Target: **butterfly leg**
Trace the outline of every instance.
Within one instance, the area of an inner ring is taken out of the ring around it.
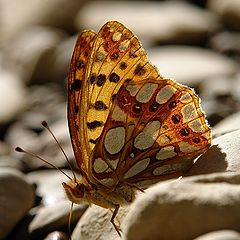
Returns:
[[[114,227],[120,237],[121,237],[121,235],[120,231],[121,231],[119,227],[117,226],[116,225],[114,221],[115,218],[118,212],[120,206],[121,205],[117,204],[116,203],[115,208],[114,210],[110,221]]]

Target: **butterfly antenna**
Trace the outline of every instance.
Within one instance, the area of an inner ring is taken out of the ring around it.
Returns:
[[[72,171],[75,183],[76,182],[77,182],[75,173],[74,172],[71,164],[70,161],[67,156],[64,150],[59,142],[52,131],[49,127],[47,122],[45,121],[44,121],[41,123],[43,127],[47,129],[48,131],[52,136],[60,149],[66,159],[71,171]]]
[[[75,203],[71,202],[70,210],[69,215],[68,221],[68,225],[69,239],[71,240],[72,239],[71,236],[71,222],[72,218],[73,204]]]
[[[65,175],[68,179],[72,180],[70,176],[69,176],[63,171],[55,165],[51,163],[39,156],[35,154],[25,150],[19,147],[17,147],[16,146],[15,151],[24,153],[31,156],[35,158],[37,158],[47,164],[58,170]]]

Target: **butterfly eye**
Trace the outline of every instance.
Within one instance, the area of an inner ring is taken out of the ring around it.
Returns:
[[[85,191],[84,186],[83,184],[77,184],[75,190],[75,194],[78,195],[76,196],[80,198],[84,196],[84,189]]]

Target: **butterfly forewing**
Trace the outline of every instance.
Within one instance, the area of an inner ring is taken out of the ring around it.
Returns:
[[[88,101],[87,117],[86,124],[88,129],[87,138],[91,148],[94,148],[97,141],[103,130],[104,125],[109,115],[112,103],[112,100],[117,93],[123,83],[128,80],[138,81],[149,75],[156,78],[159,77],[155,68],[149,64],[145,53],[140,43],[134,34],[120,23],[116,22],[109,22],[103,26],[97,35],[90,58],[91,63],[87,73],[86,79],[88,79],[88,91],[86,91],[86,98]]]
[[[68,83],[68,120],[71,138],[72,143],[76,159],[81,172],[84,176],[87,174],[86,170],[86,166],[84,160],[89,154],[88,148],[86,146],[85,142],[86,134],[84,130],[83,124],[83,118],[81,112],[85,107],[82,100],[82,90],[86,85],[85,81],[86,71],[87,67],[90,63],[89,57],[91,52],[93,43],[96,36],[96,34],[89,30],[90,31],[85,31],[80,34],[77,40],[71,62]]]

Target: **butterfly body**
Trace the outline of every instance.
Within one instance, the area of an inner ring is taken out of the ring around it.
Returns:
[[[68,84],[68,121],[73,148],[81,176],[77,181],[73,180],[62,184],[70,201],[77,203],[85,201],[106,208],[115,208],[111,221],[117,231],[113,221],[119,207],[130,203],[134,200],[136,191],[157,181],[179,176],[191,167],[195,158],[208,149],[211,143],[211,131],[205,119],[205,115],[200,106],[200,99],[191,88],[177,83],[173,80],[162,77],[157,70],[149,61],[145,52],[136,36],[120,22],[110,21],[105,24],[97,34],[92,31],[84,31],[79,36],[74,51],[71,63]]]
[[[83,178],[78,178],[77,183],[74,181],[70,181],[66,183],[63,183],[63,186],[68,197],[70,201],[77,204],[86,203],[90,205],[95,204],[104,208],[113,209],[115,209],[117,205],[121,205],[122,206],[130,204],[135,198],[135,191],[134,187],[128,186],[122,186],[116,187],[113,192],[113,190],[104,189],[104,191],[99,188],[92,186],[85,182]]]

